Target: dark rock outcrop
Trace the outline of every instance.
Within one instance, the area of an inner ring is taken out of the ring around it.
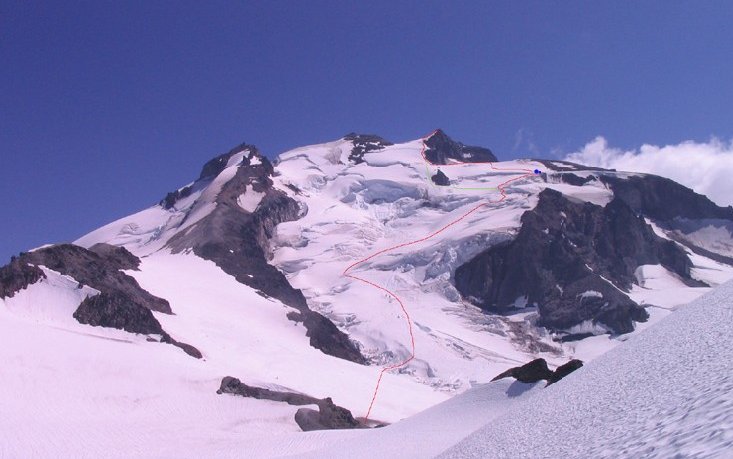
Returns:
[[[636,213],[660,222],[668,222],[677,218],[681,218],[697,220],[702,219],[721,219],[733,221],[733,210],[732,206],[724,207],[718,206],[705,196],[697,193],[690,189],[672,180],[654,175],[642,175],[626,177],[627,178],[608,175],[600,175],[600,180],[612,189],[616,197],[624,202]]]
[[[140,259],[123,247],[115,246],[103,243],[99,243],[89,247],[88,250],[100,256],[108,266],[110,269],[125,270],[132,270],[139,271]]]
[[[184,188],[170,192],[166,195],[164,199],[160,201],[160,205],[162,205],[165,209],[169,209],[173,208],[176,202],[180,199],[190,196],[192,191],[192,186],[186,186]]]
[[[376,135],[366,134],[350,133],[343,137],[346,140],[352,141],[353,147],[348,159],[353,163],[358,164],[365,162],[363,158],[365,154],[374,151],[382,150],[384,147],[393,145],[393,143]]]
[[[201,176],[210,178],[212,173],[222,170],[232,156],[244,150],[243,161],[232,178],[223,186],[216,199],[217,207],[187,231],[181,232],[169,240],[168,245],[175,253],[191,249],[197,256],[212,261],[225,272],[245,284],[296,309],[288,314],[289,319],[303,323],[312,346],[330,355],[363,364],[367,361],[347,336],[325,317],[310,309],[301,291],[292,287],[283,273],[269,263],[270,251],[269,245],[278,224],[300,218],[301,209],[297,202],[282,191],[275,189],[271,178],[274,172],[272,164],[254,146],[245,145],[213,160],[204,167]],[[238,203],[239,197],[250,192],[262,193],[263,197],[254,211],[245,210]],[[257,164],[252,164],[254,157],[258,159]]]
[[[201,353],[194,346],[176,341],[165,332],[151,311],[171,314],[170,305],[166,300],[152,295],[140,287],[135,279],[120,270],[137,270],[141,261],[124,248],[103,244],[97,244],[87,249],[69,243],[47,247],[23,254],[19,257],[13,259],[10,264],[0,269],[0,294],[4,297],[13,296],[17,291],[46,277],[38,266],[44,266],[49,269],[71,277],[82,285],[86,285],[100,291],[97,295],[89,296],[80,303],[73,316],[79,323],[123,330],[128,332],[149,335],[160,335],[161,342],[172,344],[180,348],[193,357],[202,358]]]
[[[303,431],[342,429],[364,428],[364,426],[354,419],[350,411],[334,404],[330,397],[319,401],[318,406],[318,411],[306,408],[302,408],[297,411],[295,415],[295,421]]]
[[[644,321],[648,316],[645,310],[630,299],[622,290],[630,288],[635,279],[635,270],[639,265],[660,264],[691,285],[701,285],[689,276],[692,264],[684,251],[673,242],[660,238],[622,199],[614,199],[604,207],[586,203],[572,202],[557,191],[546,189],[540,193],[538,206],[521,217],[522,227],[514,240],[490,248],[456,269],[454,277],[456,287],[463,296],[484,310],[500,313],[511,312],[517,299],[526,298],[528,304],[537,305],[540,317],[539,324],[553,330],[561,331],[586,321],[601,324],[614,333],[626,333],[633,330],[633,321]]]
[[[71,277],[81,284],[86,285],[105,293],[116,293],[121,294],[133,300],[144,308],[155,311],[170,314],[171,310],[169,303],[165,299],[159,298],[142,289],[134,278],[120,271],[124,269],[137,269],[140,260],[124,248],[110,246],[106,244],[97,244],[88,250],[82,247],[70,244],[60,244],[25,253],[15,261],[19,263],[45,267]]]
[[[230,158],[236,154],[246,150],[254,152],[256,157],[263,158],[254,146],[246,143],[242,143],[228,152],[217,156],[206,163],[203,167],[198,180],[210,179],[215,177],[225,169]],[[249,158],[244,158],[243,160],[244,164],[249,164]]]
[[[303,325],[306,329],[306,335],[310,340],[310,345],[315,348],[320,350],[327,354],[361,364],[366,364],[367,360],[361,354],[356,346],[350,340],[346,334],[341,331],[328,319],[322,315],[305,307],[298,312],[292,312],[287,314],[289,319],[299,322],[303,321]],[[296,290],[301,296],[303,292]]]
[[[189,355],[195,358],[199,359],[203,357],[203,355],[198,349],[191,345],[186,343],[180,342],[172,338],[171,336],[164,332],[160,342],[170,344],[179,348]]]
[[[637,213],[655,221],[668,237],[686,246],[695,253],[733,266],[733,259],[728,252],[717,250],[714,244],[701,248],[696,239],[687,235],[704,226],[711,225],[719,227],[727,227],[732,235],[733,207],[720,207],[705,196],[669,179],[653,175],[636,175],[625,177],[601,175],[599,179],[613,190],[616,196],[627,204]]]
[[[247,385],[238,379],[230,376],[225,376],[221,382],[216,394],[230,394],[253,398],[287,403],[291,405],[300,405],[317,404],[320,399],[300,393],[277,391]]]
[[[570,333],[561,335],[559,338],[555,338],[556,341],[559,341],[564,343],[567,342],[579,341],[589,337],[594,336],[594,333],[588,332],[581,333]]]
[[[303,431],[334,429],[361,428],[365,427],[354,419],[350,411],[333,403],[331,398],[320,399],[300,393],[277,391],[246,385],[236,378],[228,376],[223,378],[217,393],[237,395],[253,398],[287,403],[294,406],[309,405],[317,405],[319,409],[315,410],[304,408],[297,411],[295,415],[295,420]]]
[[[471,163],[496,162],[497,158],[489,149],[475,146],[467,146],[459,142],[454,141],[441,130],[437,129],[425,142],[425,157],[431,164],[438,165],[443,165],[448,164],[448,159],[460,162]]]
[[[524,383],[534,383],[542,380],[546,380],[548,385],[552,384],[560,380],[569,374],[583,366],[582,360],[573,359],[558,367],[554,372],[548,368],[546,361],[541,357],[519,367],[514,367],[498,375],[491,380],[494,381],[508,377],[513,377],[518,381]]]
[[[79,323],[124,330],[132,333],[149,334],[164,334],[162,327],[150,310],[123,293],[115,292],[111,293],[102,293],[88,297],[82,302],[73,315]]]
[[[437,172],[437,173],[431,177],[431,179],[436,185],[443,186],[449,186],[450,184],[450,180],[439,168]]]
[[[556,368],[552,375],[548,380],[547,386],[548,385],[555,383],[576,370],[583,366],[583,362],[578,359],[573,359]]]
[[[590,182],[597,180],[595,176],[591,175],[585,176],[587,177],[582,177],[572,173],[563,173],[559,175],[562,182],[575,186],[582,186]]]
[[[548,380],[552,377],[553,373],[548,367],[544,358],[539,358],[519,367],[514,367],[498,375],[491,380],[494,381],[508,377],[512,377],[523,383],[533,383],[542,380]]]
[[[42,270],[36,266],[30,265],[26,262],[23,254],[19,257],[13,257],[10,263],[0,268],[0,298],[6,298],[13,297],[17,292],[26,288],[30,285],[35,283],[41,279],[46,277]]]
[[[191,356],[197,358],[202,358],[201,352],[192,345],[176,341],[165,331],[149,309],[141,305],[123,293],[114,292],[112,293],[101,293],[97,295],[88,297],[82,302],[73,315],[78,322],[89,325],[120,329],[132,333],[161,336],[160,341],[178,347]]]

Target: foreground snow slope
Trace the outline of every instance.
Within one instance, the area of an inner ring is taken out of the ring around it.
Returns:
[[[733,450],[733,302],[733,283],[727,283],[682,308],[659,323],[598,358],[562,381],[531,398],[523,400],[445,453],[444,458],[478,457],[485,458],[533,457],[541,458],[654,457],[730,457]]]
[[[282,430],[266,436],[259,432],[213,439],[209,442],[189,446],[186,451],[169,447],[168,451],[177,453],[177,457],[270,458],[367,458],[380,457],[385,458],[418,459],[437,455],[483,425],[489,420],[497,417],[514,406],[519,401],[541,393],[543,384],[525,384],[509,380],[503,380],[480,385],[407,419],[386,427],[362,430],[337,430],[294,433]]]
[[[296,407],[278,403],[242,398],[224,398],[215,394],[220,378],[206,362],[192,358],[173,346],[147,342],[144,336],[65,321],[49,313],[40,321],[34,316],[13,313],[27,301],[39,305],[54,294],[66,280],[54,277],[49,281],[36,284],[7,301],[0,300],[0,335],[4,343],[0,348],[0,439],[0,458],[117,457],[182,457],[192,447],[236,437],[243,429],[252,433],[295,432],[299,430],[292,422]]]
[[[397,457],[404,459],[430,457],[436,455],[479,427],[510,409],[521,399],[530,398],[541,391],[544,384],[525,384],[510,380],[503,380],[480,385],[403,421],[383,428],[356,432],[343,438],[341,434],[335,432],[321,434],[329,440],[325,446],[296,457],[319,458],[337,458],[346,450],[350,458]]]
[[[420,458],[427,457],[526,458],[671,457],[726,457],[733,444],[733,366],[730,361],[733,350],[733,283],[728,283],[688,305],[552,386],[530,385],[504,380],[478,386],[403,421],[384,428],[371,430],[310,432],[298,435],[285,433],[260,440],[247,451],[248,457],[354,458]],[[228,457],[237,455],[234,443],[222,443],[205,451]]]
[[[78,323],[70,316],[83,298],[98,292],[45,268],[48,277],[21,290],[12,298],[0,299],[0,336],[6,345],[0,346],[0,361],[5,363],[0,373],[0,438],[0,457],[98,457],[121,456],[179,457],[205,445],[232,444],[240,453],[252,448],[246,438],[300,431],[293,418],[297,408],[283,403],[216,395],[222,376],[234,375],[254,385],[311,394],[318,397],[332,397],[335,402],[355,409],[364,408],[372,393],[378,367],[365,366],[329,356],[309,346],[304,329],[285,318],[290,308],[278,301],[264,297],[222,272],[215,264],[190,254],[171,255],[162,251],[143,259],[140,271],[128,271],[149,291],[168,298],[175,315],[155,314],[173,337],[195,341],[204,358],[194,359],[172,346],[150,341],[143,335]],[[383,421],[392,423],[444,400],[449,396],[408,378],[386,374],[389,383],[381,394]]]
[[[77,331],[45,327],[1,309],[0,331],[22,347],[0,347],[0,357],[15,370],[0,372],[3,393],[1,410],[12,415],[0,417],[0,428],[6,441],[0,442],[0,457],[289,457],[431,457],[469,433],[469,437],[444,453],[446,457],[709,457],[723,457],[733,445],[733,368],[729,359],[733,352],[733,282],[709,293],[549,388],[531,387],[505,381],[479,386],[405,421],[377,430],[297,433],[280,420],[292,416],[295,407],[237,397],[218,397],[208,388],[217,381],[207,375],[205,363],[189,358],[171,346],[159,345],[142,360],[138,358],[144,339],[131,339],[126,333],[79,325]],[[84,350],[93,342],[98,352],[91,355]]]

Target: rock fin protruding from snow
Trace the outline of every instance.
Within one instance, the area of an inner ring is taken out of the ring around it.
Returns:
[[[426,158],[431,164],[438,165],[443,165],[448,164],[450,160],[456,162],[473,163],[496,162],[497,158],[489,149],[481,147],[464,145],[463,143],[455,141],[446,134],[442,130],[438,129],[429,137],[424,141],[426,148],[424,153]]]
[[[258,387],[250,386],[233,377],[228,376],[223,378],[217,394],[230,394],[264,400],[268,400],[287,403],[294,406],[311,405],[318,405],[318,410],[302,408],[295,413],[295,421],[303,431],[362,428],[366,427],[356,420],[348,409],[336,405],[330,397],[322,399],[299,393],[280,391],[275,391]]]
[[[518,381],[524,383],[534,383],[543,380],[547,380],[547,386],[557,382],[576,370],[583,366],[583,362],[577,359],[573,359],[558,367],[553,371],[548,368],[547,363],[544,358],[538,358],[518,367],[511,368],[493,378],[491,382],[508,377],[513,377]]]

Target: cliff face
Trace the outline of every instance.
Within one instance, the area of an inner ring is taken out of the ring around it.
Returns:
[[[521,217],[522,226],[515,240],[488,249],[455,270],[455,285],[461,294],[486,311],[508,313],[519,304],[537,304],[542,325],[555,330],[564,330],[588,320],[606,327],[615,334],[633,331],[633,321],[645,321],[647,313],[624,293],[635,280],[634,271],[641,265],[660,264],[692,285],[699,285],[690,276],[691,263],[684,251],[673,242],[662,239],[622,200],[617,197],[604,207],[587,203],[572,202],[557,191],[547,189],[541,192],[538,206]]]
[[[623,201],[637,213],[659,222],[668,222],[678,218],[693,219],[721,219],[733,221],[733,208],[718,206],[705,196],[697,193],[690,189],[672,180],[654,175],[634,176],[623,178],[600,174],[599,179],[613,190],[615,195]]]

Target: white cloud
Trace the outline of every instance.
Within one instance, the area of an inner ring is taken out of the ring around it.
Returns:
[[[530,153],[535,154],[541,153],[534,141],[534,136],[533,132],[525,128],[520,128],[515,134],[515,142],[512,149],[512,153],[521,150],[525,150]]]
[[[586,165],[617,169],[623,171],[650,173],[670,178],[708,197],[719,205],[726,206],[733,204],[733,142],[726,143],[716,138],[704,143],[686,141],[676,145],[658,146],[645,144],[636,150],[624,151],[617,148],[609,147],[607,140],[600,136],[587,144],[579,151],[566,155],[565,160]]]

